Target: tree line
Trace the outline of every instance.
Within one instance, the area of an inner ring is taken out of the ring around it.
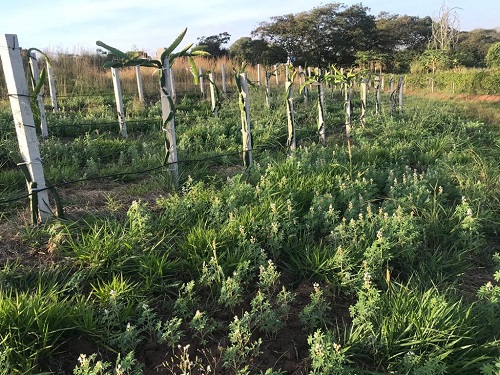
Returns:
[[[370,8],[357,4],[349,6],[341,3],[330,3],[304,12],[271,17],[269,21],[263,21],[251,32],[251,36],[239,38],[229,47],[224,47],[230,40],[230,35],[226,32],[211,36],[198,38],[198,45],[205,45],[212,56],[217,57],[225,55],[252,64],[260,63],[271,64],[290,62],[299,65],[317,66],[322,67],[331,64],[347,67],[356,65],[373,70],[378,68],[385,71],[398,72],[418,71],[427,72],[462,66],[467,67],[480,67],[500,65],[500,58],[496,57],[495,51],[500,45],[500,29],[477,29],[470,31],[460,31],[458,17],[454,8],[449,8],[444,4],[436,18],[394,14],[387,12],[382,12],[376,16],[370,14]]]

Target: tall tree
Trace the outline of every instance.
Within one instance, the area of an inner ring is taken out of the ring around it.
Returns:
[[[377,31],[377,43],[376,50],[387,55],[387,68],[393,71],[409,71],[410,63],[425,50],[432,35],[432,19],[429,17],[418,17],[414,16],[393,14],[386,12],[381,12],[377,17],[376,21]]]
[[[459,20],[455,8],[450,8],[444,2],[438,16],[432,23],[432,38],[430,48],[437,50],[448,51],[453,51],[458,40],[459,32]]]
[[[253,39],[249,37],[242,37],[237,40],[229,47],[229,56],[241,62],[246,62],[254,65],[259,63],[268,64],[284,63],[287,59],[287,53],[283,48],[277,45],[268,43],[268,42],[262,39]]]
[[[376,19],[376,24],[378,36],[377,40],[378,42],[377,48],[382,51],[389,52],[405,50],[409,49],[421,52],[425,49],[432,35],[432,19],[429,17],[422,18],[414,16],[392,14],[387,12],[381,12]]]
[[[377,35],[376,30],[375,16],[368,14],[369,8],[362,6],[362,4],[357,4],[349,7],[342,11],[337,13],[337,17],[332,24],[330,43],[337,43],[338,48],[335,52],[335,56],[339,65],[352,65],[355,61],[355,55],[357,51],[365,51],[372,50],[376,44]]]
[[[497,42],[490,46],[486,56],[486,65],[489,67],[493,68],[500,67],[500,42]]]
[[[475,29],[475,30],[459,33],[458,42],[456,46],[457,57],[462,65],[469,67],[484,67],[486,55],[490,46],[497,42],[500,42],[500,31],[495,29]]]
[[[231,35],[226,32],[224,32],[216,35],[212,35],[207,37],[203,36],[198,38],[198,46],[206,46],[206,51],[213,57],[218,57],[222,56],[227,55],[229,49],[222,47],[229,42]]]
[[[297,61],[313,65],[322,66],[332,63],[348,66],[354,64],[356,51],[371,49],[375,43],[376,32],[375,17],[367,13],[369,9],[359,4],[348,7],[340,3],[333,3],[314,8],[310,11],[282,16],[272,17],[270,22],[263,22],[251,33],[254,35],[282,46],[288,53],[297,57]]]
[[[430,71],[434,73],[438,70],[444,70],[460,64],[456,56],[455,47],[458,40],[459,32],[459,22],[458,17],[454,8],[449,8],[444,2],[438,16],[432,23],[432,35],[427,48],[412,64],[412,71]]]
[[[254,30],[252,32],[252,36],[280,46],[289,54],[287,55],[301,56],[304,54],[302,45],[307,40],[307,36],[301,31],[307,28],[303,24],[301,14],[296,15],[292,14],[287,14],[287,15],[271,17],[272,22],[261,22],[259,26]]]

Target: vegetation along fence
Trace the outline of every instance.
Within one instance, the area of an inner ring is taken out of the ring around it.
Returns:
[[[103,87],[86,87],[85,76],[66,81],[67,97],[55,59],[34,50],[23,51],[14,34],[0,38],[0,56],[6,79],[0,111],[0,373],[27,374],[38,373],[281,374],[496,374],[500,364],[500,275],[499,260],[500,185],[498,104],[407,96],[409,77],[334,67],[248,66],[197,56],[191,45],[176,53],[179,39],[153,59],[131,56],[102,43],[111,53],[95,70],[102,78]],[[493,122],[469,112],[469,108],[496,110]],[[56,97],[45,87],[53,74]],[[28,66],[28,51],[40,59]],[[65,220],[47,220],[56,214]],[[47,124],[44,135],[42,110]]]
[[[15,59],[4,52],[2,59],[7,83],[12,82],[7,88],[18,133],[18,142],[21,149],[18,165],[22,166],[28,185],[28,194],[19,198],[30,197],[34,221],[45,220],[52,215],[47,191],[51,190],[57,198],[56,186],[45,183],[36,131],[37,126],[42,130],[41,136],[70,134],[67,128],[72,127],[77,129],[102,131],[103,126],[118,129],[122,137],[128,137],[127,123],[145,127],[160,124],[159,128],[164,132],[164,160],[159,169],[168,167],[174,186],[178,183],[178,162],[174,118],[182,119],[190,115],[189,111],[177,111],[177,105],[182,108],[182,96],[193,95],[197,99],[205,99],[205,93],[210,91],[210,116],[217,117],[221,102],[230,100],[232,93],[237,93],[240,108],[243,164],[248,167],[252,164],[252,151],[255,146],[252,142],[250,107],[251,96],[259,92],[266,92],[265,107],[271,108],[271,91],[275,108],[284,94],[283,106],[287,107],[287,147],[292,150],[297,146],[293,87],[305,104],[315,95],[310,93],[317,89],[317,134],[321,142],[325,142],[326,133],[332,134],[332,125],[325,122],[325,88],[331,96],[340,95],[339,105],[345,107],[344,134],[349,137],[351,126],[352,90],[361,88],[360,105],[360,124],[364,126],[367,106],[367,86],[379,99],[384,76],[373,76],[367,73],[338,70],[334,68],[323,73],[318,69],[308,69],[307,73],[300,67],[286,66],[236,66],[229,60],[212,60],[200,57],[195,60],[196,50],[180,56],[172,54],[174,46],[167,51],[174,61],[159,61],[131,58],[112,47],[100,44],[114,53],[115,59],[104,63],[102,67],[94,67],[86,56],[79,62],[74,58],[78,70],[94,77],[89,81],[97,85],[90,91],[79,83],[85,81],[77,77],[58,80],[57,59],[53,60],[44,54],[41,60],[42,70],[38,72],[38,62],[30,53],[31,67],[23,63],[22,51],[14,37],[6,35],[4,43],[10,53],[15,55]],[[90,121],[82,115],[93,100],[102,101],[90,114],[97,115],[97,111],[112,112],[111,108],[116,106],[117,121]],[[390,106],[393,115],[397,106],[402,112],[403,77],[394,85],[395,79],[390,75]],[[33,77],[34,88],[30,94],[27,86],[20,91],[18,81],[26,83],[26,77]],[[160,97],[161,121],[158,111],[146,109],[154,107],[155,98]],[[44,89],[49,90],[50,104],[40,99]],[[171,70],[164,70],[160,76],[161,90],[158,78],[158,69],[162,66],[172,66]],[[45,107],[53,110],[48,122],[43,112]],[[100,95],[110,88],[114,88],[114,96]],[[127,105],[133,116],[126,116],[123,91]],[[50,85],[43,85],[46,79],[46,67],[50,67],[48,81]],[[29,103],[35,96],[39,99],[37,107]],[[197,65],[199,74],[191,72],[193,63]],[[18,199],[14,197],[0,202],[5,204]],[[380,99],[377,100],[376,113],[380,113]],[[18,119],[15,115],[23,113],[23,117]],[[137,113],[147,117],[138,118]],[[70,118],[72,123],[63,120]],[[207,91],[204,84],[211,88]],[[10,132],[7,127],[3,132]]]

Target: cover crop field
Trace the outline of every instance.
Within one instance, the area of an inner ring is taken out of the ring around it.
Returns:
[[[242,134],[237,94],[229,92],[215,118],[207,101],[194,94],[179,95],[176,118],[180,186],[176,189],[163,163],[165,155],[158,103],[142,104],[130,95],[124,97],[129,137],[120,137],[112,98],[94,95],[60,99],[60,113],[47,113],[50,135],[39,147],[48,184],[56,187],[65,214],[41,225],[31,226],[27,199],[25,179],[13,156],[18,150],[8,101],[0,102],[0,374],[386,374],[498,374],[500,363],[500,130],[497,116],[480,117],[461,102],[406,96],[403,113],[389,114],[387,93],[383,95],[382,113],[375,115],[372,91],[363,128],[360,124],[359,94],[354,94],[350,142],[344,137],[344,97],[333,86],[325,89],[326,144],[318,142],[316,92],[312,91],[306,103],[295,86],[296,150],[287,149],[286,90],[273,88],[270,107],[266,107],[264,87],[250,88],[250,120],[252,125],[253,163],[244,169],[241,158]],[[498,115],[499,102],[472,105]]]

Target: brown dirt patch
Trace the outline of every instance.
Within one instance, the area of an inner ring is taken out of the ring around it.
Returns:
[[[493,103],[500,102],[500,95],[488,95],[466,94],[455,94],[443,92],[429,92],[408,90],[404,92],[410,95],[422,96],[428,98],[436,99],[441,100],[458,100],[472,102],[480,102]]]
[[[305,331],[298,318],[300,312],[309,302],[313,286],[311,282],[305,281],[294,288],[295,298],[291,305],[291,310],[285,326],[276,336],[266,338],[264,334],[255,331],[255,340],[259,337],[263,339],[260,349],[260,354],[247,362],[252,373],[263,373],[267,368],[280,369],[287,374],[300,375],[306,374],[310,371],[309,350],[307,338],[310,333]],[[189,327],[184,323],[182,327],[185,335],[179,345],[173,349],[165,344],[155,344],[151,342],[144,342],[136,349],[135,354],[140,363],[144,364],[144,374],[164,375],[181,373],[179,366],[184,348],[187,352],[192,363],[197,362],[190,373],[197,374],[211,373],[222,374],[231,374],[235,372],[223,367],[223,359],[224,349],[231,345],[227,336],[227,324],[209,337],[207,344],[201,344],[196,337],[191,337]],[[116,354],[108,353],[96,344],[94,339],[83,336],[71,338],[61,346],[61,355],[54,356],[53,360],[68,373],[74,368],[81,353],[86,354],[99,353],[106,361],[113,362]],[[335,302],[331,316],[337,318],[340,325],[349,321],[348,301],[339,298],[334,298]],[[233,314],[228,311],[217,311],[213,316],[219,322],[228,324],[232,320]],[[208,365],[214,372],[204,372]],[[247,300],[243,305],[248,305]]]
[[[464,94],[460,94],[455,97],[455,98],[463,100],[481,102],[500,102],[500,95],[480,95]]]

